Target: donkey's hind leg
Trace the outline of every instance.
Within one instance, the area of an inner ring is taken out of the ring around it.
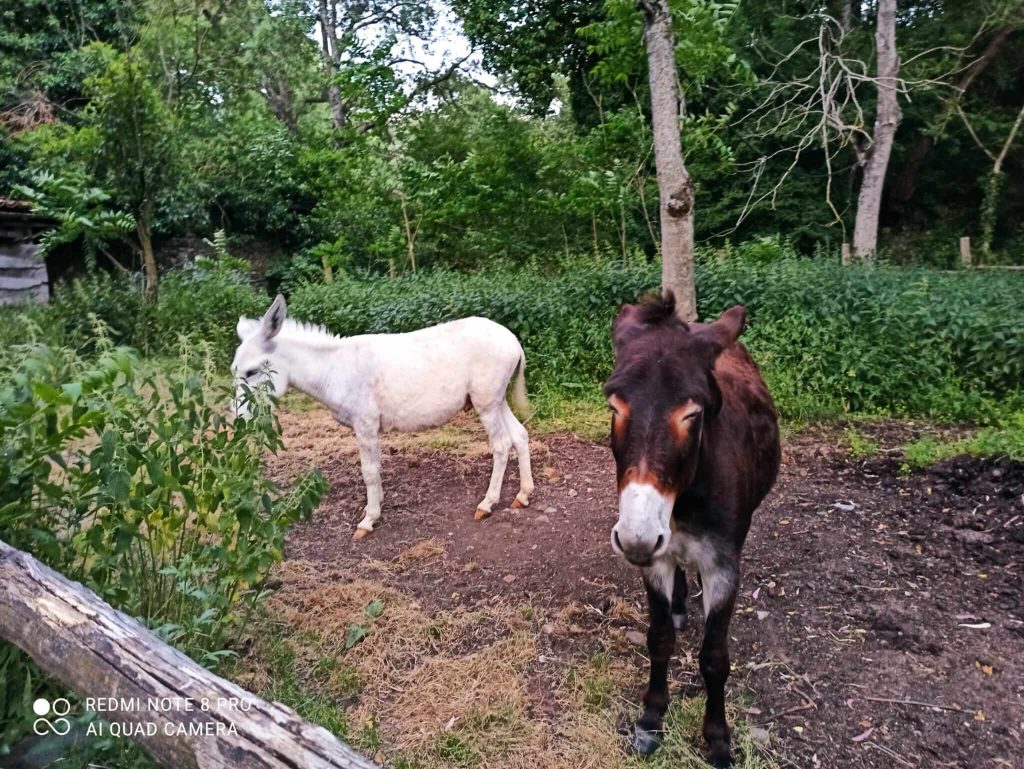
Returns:
[[[501,407],[507,408],[503,400],[498,403],[484,408],[478,408],[478,412],[484,428],[488,436],[493,458],[493,467],[489,486],[485,497],[478,505],[474,516],[476,520],[482,520],[490,515],[494,504],[498,503],[501,493],[503,479],[512,442],[502,416]]]
[[[374,525],[381,515],[381,506],[383,494],[381,475],[381,462],[377,426],[371,424],[364,426],[356,425],[355,430],[359,449],[361,470],[366,488],[367,501],[364,516],[357,526],[354,537],[363,538],[373,531]]]
[[[529,448],[529,437],[525,428],[514,415],[507,403],[502,402],[502,415],[510,438],[517,455],[520,473],[520,489],[512,504],[513,508],[528,507],[529,499],[534,489]]]

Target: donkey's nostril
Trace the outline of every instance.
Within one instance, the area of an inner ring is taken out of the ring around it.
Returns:
[[[662,545],[664,541],[664,535],[659,535],[656,543],[654,548],[654,552],[658,552]]]
[[[613,530],[613,534],[614,542],[616,546],[620,551],[624,549],[619,538],[618,532]]]

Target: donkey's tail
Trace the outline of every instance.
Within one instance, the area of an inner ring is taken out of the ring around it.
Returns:
[[[519,361],[514,372],[513,377],[511,396],[512,407],[523,421],[529,419],[532,415],[527,392],[525,378],[525,371],[526,365],[525,354],[520,346],[520,352]]]

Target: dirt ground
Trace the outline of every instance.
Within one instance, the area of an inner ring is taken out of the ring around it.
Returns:
[[[843,448],[839,428],[809,428],[786,439],[779,483],[756,514],[743,557],[743,580],[731,634],[731,696],[743,705],[735,713],[760,743],[769,742],[780,765],[817,767],[1024,767],[1024,465],[1005,461],[952,460],[920,472],[901,474],[897,447],[912,437],[912,428],[897,424],[858,427],[870,433],[879,450],[868,459],[854,459]],[[286,556],[295,569],[285,602],[302,603],[304,574],[335,582],[371,579],[410,599],[424,616],[518,605],[534,631],[524,667],[533,719],[558,718],[566,665],[600,657],[633,671],[613,697],[614,720],[621,729],[637,714],[646,662],[637,632],[647,629],[638,572],[614,557],[607,541],[616,515],[613,462],[607,446],[562,433],[532,437],[536,491],[529,509],[508,510],[517,488],[516,464],[510,461],[501,506],[484,522],[473,521],[473,511],[487,484],[491,464],[483,438],[469,414],[442,431],[385,439],[383,516],[373,535],[361,541],[350,537],[361,514],[363,491],[353,439],[320,411],[292,411],[283,415],[287,449],[271,463],[280,478],[316,466],[328,476],[332,489],[311,522],[292,530]],[[702,624],[696,585],[691,586],[690,626],[679,635],[671,685],[674,698],[692,697],[702,691],[695,661]],[[515,634],[514,623],[462,639],[463,652]],[[490,759],[485,766],[530,765]]]

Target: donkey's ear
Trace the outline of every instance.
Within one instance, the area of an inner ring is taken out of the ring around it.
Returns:
[[[627,304],[622,306],[612,325],[612,334],[614,346],[619,347],[638,333],[642,332],[644,324],[640,317],[640,306]]]
[[[745,306],[736,305],[723,312],[718,319],[707,326],[705,332],[716,346],[723,349],[736,342],[743,330],[745,325],[746,311]]]
[[[283,295],[278,294],[271,306],[260,321],[262,334],[266,340],[270,340],[278,334],[282,327],[287,314],[286,302]]]
[[[259,327],[260,322],[240,315],[236,329],[240,341],[244,341],[254,334]]]

